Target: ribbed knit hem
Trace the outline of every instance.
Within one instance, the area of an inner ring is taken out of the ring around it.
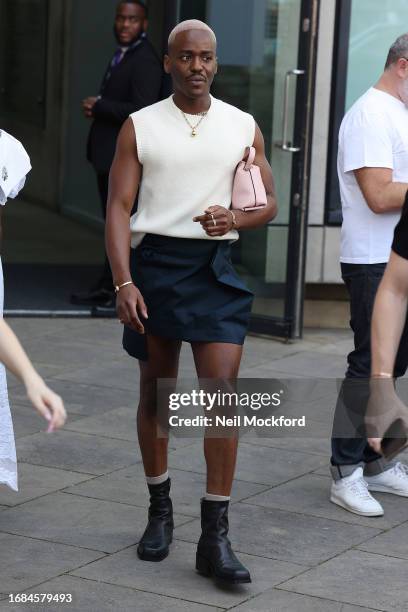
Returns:
[[[230,496],[225,496],[214,494],[208,493],[206,492],[204,499],[208,501],[220,502],[224,501],[228,501],[230,500]]]
[[[169,474],[167,470],[164,474],[154,477],[147,477],[146,475],[146,481],[148,485],[156,485],[161,484],[166,481],[169,477]]]

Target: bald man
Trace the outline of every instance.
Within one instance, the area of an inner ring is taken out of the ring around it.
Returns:
[[[168,555],[173,531],[172,503],[169,496],[170,484],[167,468],[167,439],[157,437],[158,424],[156,386],[158,378],[177,378],[180,347],[183,340],[191,343],[197,374],[200,379],[237,379],[253,296],[233,269],[230,257],[230,243],[238,238],[237,231],[263,226],[277,214],[271,168],[265,157],[263,137],[252,116],[211,96],[210,88],[217,70],[215,33],[203,22],[192,20],[178,25],[169,37],[169,53],[165,58],[165,70],[173,79],[174,96],[134,114],[122,128],[111,172],[107,222],[107,249],[117,289],[117,313],[124,326],[124,348],[140,362],[140,402],[138,410],[138,434],[150,497],[149,521],[138,547],[139,558],[149,561],[159,561]],[[250,574],[233,553],[228,536],[228,509],[236,461],[238,441],[236,432],[228,438],[204,437],[204,450],[207,468],[207,489],[201,504],[202,533],[197,547],[196,568],[200,573],[234,584],[251,582]],[[249,145],[256,149],[255,163],[259,166],[267,194],[267,205],[261,211],[230,211],[234,171]],[[130,219],[131,206],[140,185],[138,213]],[[132,250],[132,270],[129,265],[129,246]]]

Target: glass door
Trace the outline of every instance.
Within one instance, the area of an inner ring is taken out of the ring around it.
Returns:
[[[255,294],[251,329],[256,332],[289,337],[301,336],[302,326],[305,245],[307,218],[307,188],[314,68],[314,53],[318,0],[221,0],[178,0],[176,20],[196,18],[206,21],[216,32],[218,43],[219,71],[213,86],[213,95],[253,114],[264,136],[266,148],[274,174],[279,210],[277,218],[266,227],[241,233],[241,238],[234,248],[234,264]]]

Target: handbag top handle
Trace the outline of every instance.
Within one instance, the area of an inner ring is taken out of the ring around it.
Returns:
[[[255,158],[256,152],[255,148],[251,146],[252,147],[247,147],[247,151],[249,148],[249,152],[244,168],[246,171],[250,170],[253,164]]]

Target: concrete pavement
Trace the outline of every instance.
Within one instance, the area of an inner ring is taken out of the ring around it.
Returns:
[[[135,548],[146,522],[147,494],[136,436],[135,419],[138,391],[136,364],[121,350],[121,328],[116,321],[61,319],[17,319],[9,321],[50,386],[63,396],[70,416],[65,429],[52,436],[45,434],[42,421],[34,414],[21,386],[9,376],[11,398],[19,460],[20,493],[0,489],[0,610],[132,611],[147,612],[152,610],[198,612],[232,609],[241,612],[363,612],[368,610],[401,611],[408,610],[408,499],[376,494],[385,509],[385,516],[373,519],[355,516],[328,502],[330,481],[328,469],[329,441],[321,437],[307,439],[244,437],[241,443],[230,513],[232,545],[252,574],[253,584],[229,589],[219,587],[194,572],[195,544],[199,535],[199,500],[205,490],[204,464],[200,441],[193,438],[171,438],[169,459],[176,529],[170,556],[159,564],[138,561]],[[342,377],[345,365],[345,355],[352,345],[349,331],[308,331],[302,341],[288,344],[266,338],[248,337],[240,376],[258,378],[279,376]],[[10,604],[9,593],[72,593],[72,604]],[[194,374],[188,345],[182,353],[181,376]],[[327,405],[328,421],[334,408]]]

